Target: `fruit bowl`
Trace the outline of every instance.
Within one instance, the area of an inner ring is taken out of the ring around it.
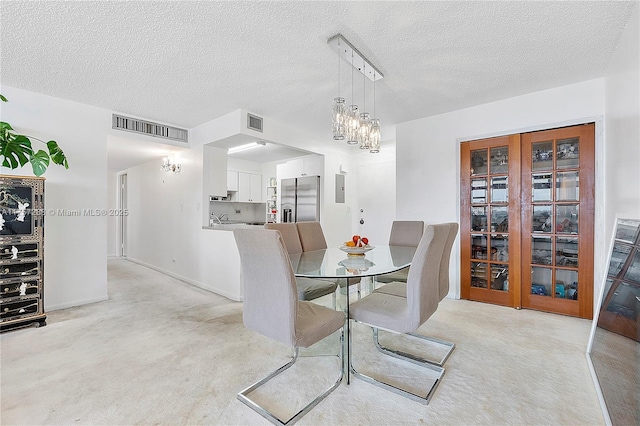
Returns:
[[[339,249],[347,253],[348,255],[353,256],[361,256],[363,255],[374,248],[373,246],[367,245],[363,247],[350,247],[343,244],[343,245],[339,247]]]

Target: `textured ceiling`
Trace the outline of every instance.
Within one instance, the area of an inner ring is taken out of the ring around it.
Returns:
[[[338,56],[325,42],[335,33],[341,33],[379,68],[386,77],[376,83],[376,114],[383,122],[383,141],[388,125],[602,76],[636,2],[615,1],[519,2],[459,2],[437,1],[392,2],[343,1],[217,2],[104,1],[100,2],[6,1],[0,2],[1,20],[1,83],[7,85],[179,126],[189,128],[240,108],[311,131],[330,140],[330,104],[338,89]],[[351,73],[346,62],[341,63],[342,94],[351,102]],[[355,103],[363,106],[363,76],[355,75]],[[367,109],[372,112],[372,84],[366,86]]]

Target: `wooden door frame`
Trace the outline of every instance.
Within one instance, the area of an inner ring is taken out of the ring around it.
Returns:
[[[463,143],[508,136],[516,134],[520,135],[525,133],[551,130],[564,127],[578,126],[588,124],[593,125],[593,147],[592,152],[594,157],[592,174],[593,180],[589,188],[592,195],[591,211],[593,212],[592,221],[591,237],[593,242],[591,256],[594,263],[590,269],[592,286],[590,294],[578,299],[585,305],[580,308],[580,316],[587,318],[592,318],[594,302],[593,295],[599,288],[595,286],[600,285],[606,269],[600,263],[605,251],[604,241],[605,237],[604,228],[605,217],[604,200],[604,178],[603,171],[604,151],[603,116],[592,116],[561,122],[523,128],[506,132],[499,132],[492,134],[486,134],[482,137],[475,137],[457,138],[457,151],[460,162],[457,163],[458,172],[459,210],[459,220],[461,224],[469,219],[467,207],[463,205],[462,200],[466,198],[463,182]],[[464,241],[461,231],[459,265],[461,265],[457,296],[464,298],[467,294],[462,284],[465,279],[465,268],[462,262],[466,251],[468,257],[470,250],[469,241]],[[513,306],[517,308],[521,306],[521,293],[514,300]]]

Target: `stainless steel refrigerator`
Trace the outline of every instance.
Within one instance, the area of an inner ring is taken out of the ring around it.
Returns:
[[[320,221],[320,176],[305,176],[305,177],[281,179],[281,222],[289,222]]]

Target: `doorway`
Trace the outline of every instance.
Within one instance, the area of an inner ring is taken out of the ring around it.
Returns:
[[[392,223],[395,219],[396,204],[395,195],[395,162],[385,162],[371,165],[363,165],[358,167],[358,207],[354,216],[358,222],[358,234],[367,237],[373,246],[388,243]]]

